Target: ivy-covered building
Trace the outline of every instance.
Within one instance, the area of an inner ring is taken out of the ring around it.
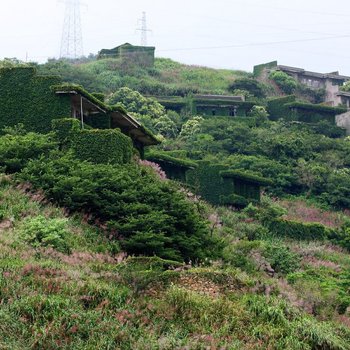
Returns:
[[[268,108],[269,118],[273,120],[283,119],[287,121],[293,121],[311,124],[316,124],[320,122],[327,122],[331,125],[337,125],[341,127],[343,126],[338,123],[338,116],[347,112],[347,108],[342,106],[334,107],[323,104],[314,104],[297,101],[296,97],[293,95],[275,98],[268,101]]]
[[[177,96],[157,97],[154,98],[168,110],[172,110],[179,113],[185,109],[190,111],[194,114],[198,114],[209,117],[216,116],[245,117],[254,105],[254,103],[245,101],[244,96],[220,95],[204,95],[197,94],[184,97]]]
[[[252,202],[259,202],[262,188],[273,184],[270,180],[251,172],[244,170],[235,170],[224,164],[213,164],[207,161],[193,161],[186,159],[180,159],[167,154],[166,152],[153,152],[145,157],[149,160],[158,163],[167,176],[167,177],[181,182],[185,184],[195,193],[213,205],[226,205],[238,207],[243,207]]]
[[[323,102],[331,106],[335,106],[336,107],[343,104],[340,88],[345,82],[350,81],[350,77],[348,76],[340,75],[339,72],[323,73],[308,71],[302,68],[292,67],[291,66],[279,65],[277,61],[273,61],[265,64],[258,65],[254,67],[254,74],[256,78],[267,79],[271,71],[280,71],[285,73],[294,78],[298,82],[313,90],[324,90],[325,93]]]
[[[136,120],[120,107],[107,105],[102,101],[100,96],[91,94],[84,90],[81,86],[63,84],[59,77],[38,75],[34,67],[22,67],[6,68],[0,69],[0,129],[22,123],[28,131],[47,132],[51,131],[52,121],[56,119],[71,118],[79,120],[81,127],[90,127],[100,129],[120,129],[123,134],[131,138],[134,146],[142,154],[145,146],[156,145],[159,141]]]
[[[155,47],[147,46],[135,46],[128,43],[124,44],[111,49],[103,49],[99,51],[97,59],[106,59],[111,58],[120,59],[127,63],[131,62],[139,65],[145,67],[153,67],[155,59]]]

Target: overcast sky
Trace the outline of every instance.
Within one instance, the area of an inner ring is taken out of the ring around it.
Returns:
[[[95,53],[102,48],[111,48],[126,42],[140,45],[140,33],[136,31],[138,18],[146,11],[148,28],[153,30],[148,35],[148,44],[156,46],[156,56],[161,57],[168,57],[181,62],[218,68],[241,69],[251,71],[255,64],[276,60],[281,64],[299,67],[321,72],[329,72],[338,70],[343,74],[350,75],[350,0],[344,0],[220,0],[213,1],[203,0],[82,0],[81,10],[84,54]],[[44,62],[49,57],[59,57],[64,15],[65,1],[47,0],[0,0],[0,59],[7,57],[16,57],[23,60],[27,57],[34,61]]]

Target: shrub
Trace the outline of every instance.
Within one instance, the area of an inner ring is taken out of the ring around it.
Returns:
[[[269,78],[275,82],[281,89],[284,93],[289,94],[290,94],[294,93],[297,87],[298,86],[297,81],[287,74],[283,72],[279,71],[273,71],[269,76]]]
[[[138,92],[126,87],[123,87],[108,97],[107,102],[112,105],[117,103],[124,107],[128,112],[141,114],[142,115],[147,115],[151,117],[156,119],[166,114],[164,107],[152,98],[148,98],[143,96]]]
[[[254,79],[250,78],[238,78],[229,86],[229,90],[231,91],[238,90],[245,90],[257,97],[262,98],[266,97],[266,91],[267,89],[265,85]]]
[[[260,126],[264,124],[268,121],[268,117],[269,115],[265,107],[261,106],[253,106],[249,113],[248,112],[248,117],[250,117],[255,118],[257,127],[258,126]]]
[[[294,239],[301,240],[325,240],[331,234],[332,230],[321,224],[317,223],[304,223],[300,222],[281,219],[277,219],[271,221],[268,225],[271,232],[277,235],[282,236],[286,236]]]
[[[58,154],[50,160],[43,158],[31,162],[18,178],[31,182],[35,188],[42,188],[50,199],[72,211],[81,211],[93,213],[94,218],[107,225],[112,234],[122,240],[122,244],[129,254],[158,254],[162,257],[180,260],[203,259],[208,256],[219,256],[220,245],[214,237],[210,237],[208,226],[201,217],[195,204],[189,201],[184,194],[179,191],[176,185],[168,181],[161,181],[149,167],[137,166],[132,164],[126,165],[96,165],[86,162],[79,162],[70,153],[62,157]]]
[[[290,248],[282,244],[274,243],[275,244],[270,244],[266,246],[263,252],[263,255],[271,265],[271,266],[276,272],[286,274],[293,272],[299,268],[301,259],[299,255],[291,251]]]
[[[57,147],[56,143],[52,141],[51,136],[31,132],[26,134],[16,133],[7,134],[1,137],[0,138],[0,166],[4,167],[7,172],[13,173],[19,171],[32,159],[38,158],[42,155],[47,155],[52,150]]]
[[[234,244],[230,245],[225,248],[223,253],[224,259],[232,265],[232,266],[237,267],[247,272],[251,273],[256,272],[257,268],[256,264],[250,254],[255,250],[259,250],[261,245],[260,241],[252,241],[242,240]]]
[[[21,231],[21,237],[23,241],[31,245],[36,248],[41,247],[50,247],[55,249],[61,252],[68,253],[70,249],[65,240],[66,235],[67,236],[68,232],[66,228],[66,219],[49,219],[41,215],[27,219],[23,223],[23,227]]]

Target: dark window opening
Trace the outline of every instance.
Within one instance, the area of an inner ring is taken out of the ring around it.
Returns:
[[[232,107],[229,111],[229,116],[236,116],[237,114],[237,109],[235,106],[233,109]]]

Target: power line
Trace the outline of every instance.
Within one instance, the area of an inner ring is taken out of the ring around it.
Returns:
[[[305,42],[320,41],[335,39],[350,38],[350,35],[335,35],[333,36],[323,37],[306,39],[302,39],[288,40],[280,41],[266,42],[254,43],[235,45],[216,46],[208,47],[192,47],[184,48],[162,49],[156,51],[160,52],[181,51],[209,50],[223,49],[230,48],[236,48],[253,47],[266,46],[293,43]],[[51,56],[34,56],[30,58],[47,58]],[[338,57],[348,58],[348,56],[333,55],[331,56]],[[114,54],[110,54],[106,53],[105,56],[114,56]],[[129,50],[126,47],[125,50]]]
[[[349,38],[350,38],[350,35],[334,35],[336,36],[320,37],[318,38],[302,39],[286,40],[282,41],[266,42],[254,43],[234,45],[219,46],[205,47],[200,47],[180,48],[170,49],[156,50],[159,52],[180,51],[184,51],[207,50],[212,50],[230,48],[255,47],[253,46],[267,46],[283,44],[304,42],[321,41],[332,39]]]
[[[304,8],[290,8],[275,6],[270,6],[265,4],[260,4],[255,2],[253,3],[247,3],[247,0],[243,0],[245,1],[239,1],[245,6],[253,7],[255,8],[257,7],[266,9],[270,9],[287,12],[293,12],[309,14],[320,15],[324,16],[345,17],[350,17],[350,13],[342,13],[326,12],[314,10],[308,10],[303,7]]]
[[[80,8],[81,4],[79,0],[62,0],[65,4],[65,13],[61,43],[60,58],[71,58],[75,59],[83,56],[83,42],[81,24]]]

